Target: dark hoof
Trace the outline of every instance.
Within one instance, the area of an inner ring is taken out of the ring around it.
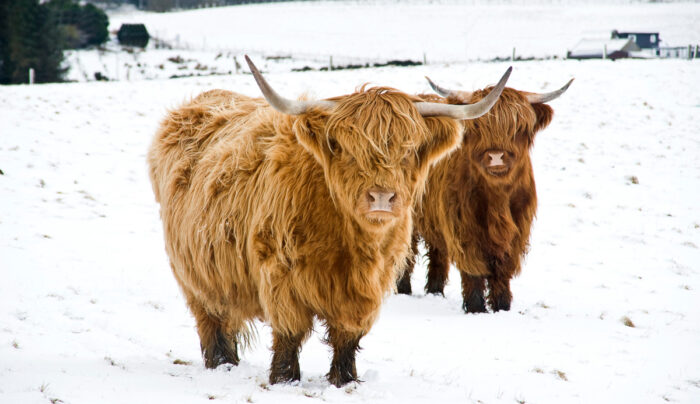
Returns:
[[[462,306],[463,310],[467,313],[483,313],[487,312],[484,297],[477,294],[473,294],[469,299],[465,299]]]
[[[342,371],[337,369],[333,369],[328,373],[327,378],[330,383],[335,386],[339,388],[351,382],[360,382],[355,373],[351,371]]]
[[[300,380],[300,368],[297,355],[291,355],[293,356],[282,358],[274,357],[271,367],[269,380],[270,384],[293,382]]]
[[[508,297],[509,296],[505,296],[503,297],[497,298],[490,302],[491,307],[494,312],[503,311],[509,311],[511,307],[511,304],[512,298]]]
[[[239,361],[237,358],[232,358],[222,354],[216,354],[209,357],[205,357],[205,367],[210,369],[214,369],[222,365],[226,364],[230,364],[236,366],[238,365]]]
[[[220,331],[216,333],[216,337],[214,342],[211,346],[202,348],[202,352],[206,368],[214,369],[223,364],[231,364],[235,366],[239,364],[239,359],[237,351],[237,344],[233,341],[229,341]]]
[[[301,380],[300,379],[300,371],[298,363],[294,369],[289,369],[285,371],[281,371],[279,370],[275,371],[271,371],[269,379],[269,383],[272,384],[283,383],[287,383]]]
[[[480,306],[468,305],[463,305],[463,309],[467,314],[476,313],[486,313],[487,311],[486,307],[484,305]]]
[[[430,282],[426,284],[425,290],[427,294],[439,295],[444,297],[444,291],[445,283],[443,282]]]
[[[410,280],[410,276],[402,276],[397,282],[397,292],[400,294],[412,295],[412,289]]]

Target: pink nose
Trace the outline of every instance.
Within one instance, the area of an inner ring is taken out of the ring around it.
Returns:
[[[396,195],[395,192],[389,190],[378,188],[373,188],[367,192],[367,198],[369,206],[369,211],[372,212],[381,211],[392,212],[394,203],[396,199]]]
[[[503,160],[502,160],[504,153],[505,152],[491,152],[489,153],[488,153],[490,157],[490,162],[489,166],[500,166],[505,165]]]

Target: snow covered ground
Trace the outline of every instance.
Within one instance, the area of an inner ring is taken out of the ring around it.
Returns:
[[[341,402],[415,403],[424,402],[499,403],[700,403],[700,75],[700,62],[679,60],[563,61],[516,62],[509,86],[534,92],[557,88],[573,76],[577,79],[565,95],[551,103],[556,113],[551,126],[538,135],[533,154],[540,203],[530,251],[522,275],[513,282],[513,310],[494,314],[466,315],[460,309],[459,277],[453,270],[445,298],[423,295],[424,265],[413,274],[414,296],[389,296],[371,333],[363,339],[356,366],[364,382],[337,389],[323,379],[330,363],[330,350],[321,343],[322,327],[305,343],[301,355],[302,381],[296,385],[267,385],[271,340],[268,326],[258,324],[259,336],[254,348],[244,353],[239,367],[207,370],[203,367],[194,323],[171,274],[164,248],[160,221],[146,172],[145,153],[158,123],[168,109],[203,91],[218,87],[256,96],[260,92],[249,74],[165,80],[0,87],[0,348],[0,403],[167,403],[244,402],[264,403]],[[272,72],[266,77],[282,94],[324,97],[346,93],[366,82],[393,86],[412,93],[429,91],[424,74],[449,87],[475,89],[497,81],[508,63],[452,63],[414,67],[325,72]]]
[[[122,52],[114,39],[105,50],[84,50],[67,52],[67,60],[72,67],[67,76],[70,81],[93,81],[97,72],[110,80],[134,80],[236,73],[236,62],[244,66],[242,55],[246,53],[267,59],[266,69],[272,71],[290,71],[308,66],[315,69],[322,67],[382,63],[392,60],[409,60],[433,64],[511,58],[515,47],[515,58],[562,58],[582,39],[609,39],[612,30],[627,31],[660,32],[661,46],[684,46],[700,44],[700,2],[641,3],[633,0],[596,1],[566,0],[521,1],[517,0],[488,1],[484,0],[461,1],[449,0],[416,1],[375,0],[371,1],[327,1],[248,5],[162,13],[139,12],[130,7],[110,11],[110,30],[115,33],[123,23],[144,23],[153,37],[146,52],[138,50]],[[155,49],[156,43],[167,43],[172,49]]]
[[[647,3],[627,0],[590,1],[562,0],[503,0],[499,1],[477,0],[466,1],[446,0],[418,1],[374,0],[370,1],[330,1],[281,3],[272,7],[262,4],[187,11],[163,14],[155,13],[127,12],[110,16],[111,29],[118,30],[122,23],[136,22],[145,24],[151,34],[181,48],[263,52],[269,55],[293,55],[297,57],[316,57],[325,62],[332,55],[336,61],[384,60],[388,58],[422,60],[424,52],[429,61],[463,61],[511,56],[514,46],[518,55],[524,57],[563,56],[583,37],[609,38],[612,30],[626,31],[659,32],[663,46],[683,46],[700,43],[700,2]],[[206,25],[192,23],[201,20],[209,21]]]

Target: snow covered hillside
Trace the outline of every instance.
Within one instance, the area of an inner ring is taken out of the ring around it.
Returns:
[[[429,61],[466,61],[511,56],[514,47],[520,57],[564,56],[582,37],[609,38],[612,30],[626,31],[659,32],[663,46],[683,46],[700,43],[700,2],[643,3],[632,1],[494,1],[484,0],[460,1],[450,0],[416,1],[375,0],[371,1],[333,1],[280,3],[273,6],[263,4],[194,10],[162,14],[156,13],[130,12],[110,15],[110,29],[118,30],[122,23],[145,23],[151,34],[179,47],[230,51],[261,52],[267,55],[291,55],[297,58],[315,58],[325,62],[331,55],[338,63],[348,63],[392,59],[422,60],[424,52]]]
[[[583,38],[609,38],[612,30],[660,32],[661,46],[684,46],[700,44],[700,2],[641,3],[628,0],[604,1],[578,1],[570,0],[525,2],[516,0],[489,1],[483,0],[461,1],[448,0],[416,1],[376,0],[372,1],[327,1],[248,5],[161,13],[140,12],[130,7],[110,11],[110,30],[115,33],[123,23],[144,23],[153,37],[146,51],[139,49],[122,50],[115,38],[102,49],[67,51],[66,56],[70,69],[65,79],[80,82],[101,79],[128,81],[228,74],[245,69],[243,53],[266,59],[268,71],[290,71],[297,69],[382,63],[392,60],[408,60],[433,64],[510,58],[515,50],[515,58],[562,58]],[[156,49],[156,44],[167,45]]]
[[[461,311],[459,276],[453,269],[444,298],[423,295],[424,263],[413,273],[414,296],[389,296],[356,361],[362,382],[337,389],[325,381],[331,352],[320,340],[324,330],[319,326],[300,354],[302,381],[291,385],[267,385],[271,340],[269,327],[258,323],[258,341],[235,368],[204,369],[194,322],[172,276],[164,249],[161,224],[146,170],[145,152],[166,110],[203,91],[218,87],[257,96],[260,92],[250,74],[165,80],[102,82],[0,87],[0,330],[0,403],[346,403],[700,403],[700,61],[672,60],[569,61],[551,60],[516,63],[508,86],[528,91],[548,91],[576,78],[568,92],[550,104],[556,110],[552,124],[538,136],[532,153],[540,206],[522,275],[512,283],[514,297],[512,311],[468,316]],[[508,63],[454,62],[406,68],[393,67],[325,72],[288,72],[258,56],[255,60],[278,91],[287,96],[325,97],[347,93],[366,82],[396,87],[410,93],[429,92],[425,74],[447,87],[474,89],[496,82]],[[595,29],[619,6],[628,14],[654,14],[662,24],[662,39],[674,20],[685,37],[697,31],[698,4],[644,4],[585,7],[572,2],[558,2],[547,9],[556,17],[586,10]],[[282,8],[254,6],[239,7],[248,17],[229,25],[245,30],[247,21],[272,14],[302,21],[278,43],[309,44],[315,28],[332,32],[346,22],[317,27],[302,24],[306,14],[286,4]],[[394,37],[378,28],[373,53],[419,49],[397,23]],[[170,33],[199,29],[212,47],[223,34],[206,31],[219,24],[187,24],[176,21],[184,12],[170,15]],[[519,12],[521,6],[502,2],[491,8],[476,2],[486,16],[471,21],[486,28],[490,10]],[[271,53],[278,51],[275,40],[260,33],[244,46]],[[545,37],[510,16],[502,31],[514,39],[523,31]],[[447,4],[458,18],[456,3],[439,2],[433,7],[411,2],[418,15],[429,15]],[[374,27],[383,20],[370,9],[372,3],[356,2]],[[316,7],[332,12],[331,3],[298,3],[301,11]],[[446,27],[444,32],[425,34],[430,45],[456,28]],[[560,48],[567,38],[552,38],[543,52]],[[187,12],[208,14],[213,21],[228,8]],[[300,52],[325,52],[330,40]],[[567,22],[575,32],[586,24],[570,17]],[[673,18],[652,11],[678,8]],[[337,15],[355,16],[343,2]],[[683,6],[692,17],[675,19]],[[540,17],[532,16],[533,26],[547,26]],[[644,28],[630,23],[605,28]],[[283,20],[269,28],[273,32],[288,23]],[[166,15],[147,15],[166,24]]]

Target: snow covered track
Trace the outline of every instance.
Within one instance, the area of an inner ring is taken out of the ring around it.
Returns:
[[[569,92],[551,103],[556,113],[551,125],[537,137],[532,155],[540,202],[530,252],[520,277],[514,280],[512,311],[485,315],[463,315],[457,272],[452,271],[445,298],[422,296],[390,296],[357,358],[358,374],[365,382],[337,390],[324,379],[330,354],[317,333],[303,346],[300,358],[303,379],[298,385],[267,385],[271,340],[268,328],[261,325],[255,349],[243,353],[239,368],[204,370],[194,324],[171,274],[164,250],[160,221],[146,172],[145,151],[165,110],[204,90],[221,87],[251,95],[260,94],[251,75],[130,83],[95,83],[2,87],[0,93],[0,239],[0,403],[44,403],[54,400],[70,403],[351,402],[589,403],[593,402],[692,403],[700,401],[700,125],[700,63],[675,60],[631,61],[553,61],[516,64],[508,86],[523,90],[546,92],[575,77]],[[393,86],[408,92],[429,92],[425,74],[449,88],[472,89],[498,77],[507,64],[456,64],[448,66],[275,74],[267,76],[281,93],[295,95],[314,88],[313,98],[345,93],[366,81]],[[420,269],[413,276],[413,290],[421,291],[424,275]]]

